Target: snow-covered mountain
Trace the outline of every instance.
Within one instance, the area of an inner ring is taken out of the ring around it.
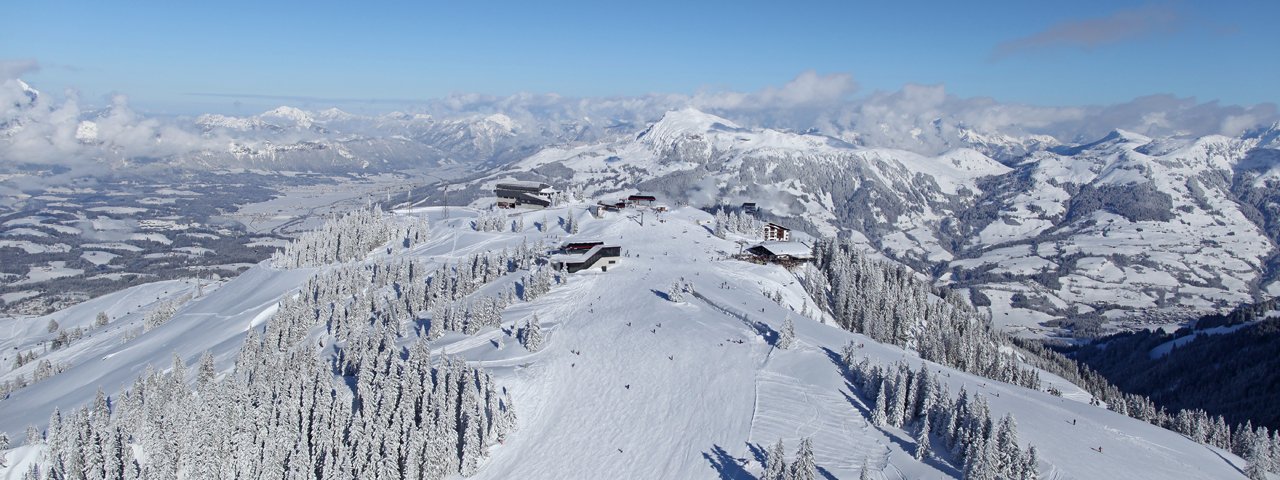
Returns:
[[[388,219],[354,216],[297,243],[292,253],[199,293],[191,282],[148,285],[91,301],[49,317],[6,319],[4,350],[30,351],[51,319],[83,333],[68,344],[0,374],[5,381],[43,369],[40,379],[0,399],[0,431],[18,439],[28,424],[43,432],[54,407],[61,408],[47,434],[9,452],[0,479],[18,478],[29,469],[117,468],[122,472],[216,477],[251,471],[272,477],[288,472],[366,478],[464,473],[475,478],[619,478],[754,478],[779,461],[809,465],[809,472],[835,478],[957,478],[999,466],[1030,465],[1021,478],[1240,478],[1244,463],[1235,455],[1089,403],[1090,395],[1043,370],[1036,390],[999,382],[918,358],[914,352],[841,329],[809,293],[818,272],[734,260],[738,246],[703,229],[711,214],[683,207],[643,224],[622,213],[593,218],[582,203],[500,217],[498,231],[478,231],[494,213],[463,208],[421,207]],[[607,270],[557,275],[527,257],[561,241],[618,242],[626,254]],[[922,418],[886,398],[928,398],[923,422],[945,425],[924,442],[917,432]],[[335,237],[336,228],[367,246],[392,240],[363,256]],[[916,371],[930,394],[907,395],[901,380]],[[941,305],[943,300],[921,290],[921,302]],[[783,460],[769,452],[778,440],[785,445]],[[890,372],[873,380],[849,371]],[[353,421],[347,430],[328,429],[334,422]],[[874,291],[845,292],[874,301]],[[792,456],[804,438],[812,448]],[[96,311],[107,312],[107,322],[93,320]],[[324,265],[324,258],[356,262]],[[316,256],[335,247],[336,257]],[[432,427],[405,429],[416,421]]]
[[[1280,139],[1276,125],[1236,136],[1148,136],[1169,129],[1154,124],[1081,141],[1025,132],[972,116],[924,113],[894,117],[885,105],[863,105],[864,115],[817,121],[799,129],[750,127],[801,121],[766,121],[759,112],[732,120],[689,108],[651,115],[649,110],[665,103],[618,100],[583,102],[578,110],[562,99],[507,98],[476,104],[454,98],[440,115],[402,112],[363,117],[334,109],[310,111],[284,106],[256,115],[238,117],[215,115],[166,121],[135,115],[120,98],[110,108],[83,113],[70,101],[57,106],[19,80],[5,80],[5,110],[0,123],[0,169],[46,171],[48,165],[103,165],[122,171],[153,164],[168,168],[244,168],[341,173],[449,169],[455,173],[495,169],[475,183],[451,187],[450,194],[479,198],[496,179],[511,177],[535,179],[596,192],[643,190],[702,207],[757,202],[768,218],[826,235],[850,235],[948,286],[971,289],[973,301],[990,306],[999,323],[1043,333],[1042,322],[1093,334],[1106,321],[1170,323],[1276,292],[1274,246],[1280,234],[1278,154]]]
[[[7,94],[0,98],[7,100],[0,111],[0,138],[8,138],[22,128],[27,116],[26,112],[40,99],[40,93],[25,82],[20,79],[3,80],[0,84]]]
[[[938,279],[941,285],[970,289],[976,303],[990,306],[998,324],[1045,333],[1045,327],[1071,326],[1080,334],[1095,333],[1102,322],[1167,324],[1248,301],[1256,295],[1273,294],[1271,265],[1280,226],[1276,219],[1277,155],[1274,127],[1238,137],[1154,138],[1118,130],[1096,141],[1074,146],[1057,145],[1050,139],[970,135],[972,145],[931,156],[903,150],[861,147],[827,136],[742,127],[729,120],[691,109],[670,112],[636,135],[592,144],[548,148],[474,181],[467,188],[473,197],[483,196],[491,184],[506,177],[544,181],[594,195],[639,190],[708,209],[757,202],[766,218],[824,235],[849,235]],[[1016,158],[997,161],[982,152],[1003,152]]]
[[[179,157],[177,161],[220,166],[250,165],[260,168],[339,170],[360,169],[382,171],[425,168],[443,164],[499,165],[528,153],[531,147],[564,141],[554,136],[543,136],[541,132],[528,133],[509,116],[497,114],[442,120],[427,115],[394,113],[371,117],[355,115],[333,108],[314,113],[291,107],[280,107],[260,114],[246,117],[203,115],[195,119],[195,125],[208,137],[228,136],[229,146],[225,149],[206,149]]]

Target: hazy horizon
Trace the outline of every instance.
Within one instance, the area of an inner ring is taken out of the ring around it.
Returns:
[[[356,7],[338,4],[236,3],[208,6],[75,3],[27,5],[27,20],[0,32],[0,60],[6,60],[6,78],[19,75],[43,91],[59,95],[72,89],[84,105],[107,105],[114,94],[127,95],[136,109],[158,115],[251,114],[276,105],[379,111],[398,110],[461,94],[499,97],[554,94],[572,98],[609,98],[761,91],[783,85],[805,72],[842,79],[826,98],[847,101],[917,85],[944,86],[950,95],[1037,106],[1090,106],[1118,104],[1149,95],[1167,95],[1208,103],[1245,106],[1274,103],[1280,65],[1258,61],[1258,49],[1280,42],[1280,34],[1265,21],[1280,12],[1280,6],[1266,2],[1237,1],[1206,5],[1190,2],[1088,2],[1052,6],[1011,3],[981,7],[941,2],[906,11],[886,6],[855,6],[834,2],[792,4],[651,3],[640,9],[597,5],[452,5],[384,4]]]

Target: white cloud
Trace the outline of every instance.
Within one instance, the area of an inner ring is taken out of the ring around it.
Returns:
[[[26,74],[39,70],[39,63],[33,59],[14,59],[12,60],[0,60],[0,81],[7,80],[17,79]]]
[[[529,136],[583,129],[569,140],[590,141],[607,135],[633,133],[668,111],[691,106],[725,117],[743,125],[805,131],[812,130],[870,146],[900,148],[925,153],[937,153],[958,146],[962,127],[986,134],[1024,135],[1035,134],[1051,135],[1066,143],[1092,141],[1117,128],[1154,136],[1223,134],[1232,135],[1279,120],[1275,104],[1240,107],[1166,95],[1154,95],[1106,106],[1049,107],[999,102],[988,97],[962,98],[949,93],[943,85],[906,85],[899,90],[854,97],[858,85],[849,74],[822,74],[807,70],[787,83],[750,92],[706,91],[691,94],[656,94],[628,97],[571,98],[553,94],[520,94],[509,96],[460,94],[426,102],[411,110],[444,119],[503,113],[527,128],[520,129]],[[84,168],[117,165],[138,157],[173,159],[199,152],[224,151],[230,143],[269,139],[278,145],[320,136],[317,132],[204,132],[190,120],[143,116],[131,109],[125,96],[112,97],[110,108],[86,113],[74,91],[66,92],[58,102],[45,93],[34,100],[16,79],[0,80],[0,167],[29,163]],[[405,131],[370,118],[361,133],[374,136],[401,134]],[[31,61],[0,63],[0,73],[21,74],[38,66]],[[81,126],[87,121],[95,123],[96,136],[87,139]]]
[[[857,90],[858,86],[851,75],[843,73],[823,74],[810,70],[804,72],[780,87],[769,86],[755,92],[744,93],[738,92],[706,92],[694,95],[690,102],[693,106],[701,108],[735,110],[754,110],[808,108],[821,105],[844,101]]]

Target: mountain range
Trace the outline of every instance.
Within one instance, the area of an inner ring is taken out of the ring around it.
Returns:
[[[11,80],[4,83],[14,101],[0,120],[0,151],[9,161],[0,165],[11,172],[42,171],[42,156],[52,149],[62,161],[112,167],[240,168],[334,172],[430,171],[442,168],[474,173],[462,183],[448,186],[452,195],[479,200],[499,178],[538,180],[592,194],[632,191],[652,192],[675,202],[711,209],[756,202],[765,218],[818,235],[848,236],[986,307],[996,323],[1023,334],[1092,336],[1112,329],[1170,325],[1279,293],[1275,255],[1280,233],[1280,127],[1274,124],[1231,136],[1148,127],[1143,134],[1121,128],[1094,138],[1054,136],[1015,128],[978,128],[971,115],[920,116],[892,124],[874,117],[801,129],[762,126],[757,114],[743,113],[746,123],[692,108],[655,110],[660,103],[618,102],[577,109],[541,99],[542,110],[494,103],[490,112],[351,114],[335,108],[313,112],[287,106],[250,116],[205,115],[162,122],[134,114],[122,100],[103,110],[77,113],[73,105],[55,105],[24,82]]]
[[[1154,138],[1119,130],[1085,144],[1067,145],[1035,139],[993,141],[990,137],[968,136],[983,141],[935,155],[885,148],[869,148],[822,135],[743,127],[729,120],[690,109],[670,112],[637,134],[594,143],[546,148],[536,154],[470,180],[464,192],[481,199],[493,182],[505,179],[538,180],[595,195],[636,191],[658,194],[672,202],[716,210],[756,202],[765,218],[816,234],[846,236],[934,278],[940,286],[965,290],[975,304],[989,308],[997,324],[1036,335],[1069,331],[1077,335],[1094,335],[1105,328],[1176,324],[1190,317],[1280,292],[1275,282],[1277,157],[1276,126],[1236,137]],[[1030,151],[1012,159],[1002,155],[1019,147]]]

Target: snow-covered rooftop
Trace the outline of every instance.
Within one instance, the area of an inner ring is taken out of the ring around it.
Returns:
[[[770,242],[763,242],[750,248],[763,247],[775,255],[784,255],[794,257],[802,257],[806,258],[812,255],[812,247],[799,242],[790,242],[772,241]]]
[[[550,186],[542,182],[531,181],[511,180],[509,181],[504,181],[497,184],[497,187],[512,187],[534,189],[542,189],[547,188]]]

